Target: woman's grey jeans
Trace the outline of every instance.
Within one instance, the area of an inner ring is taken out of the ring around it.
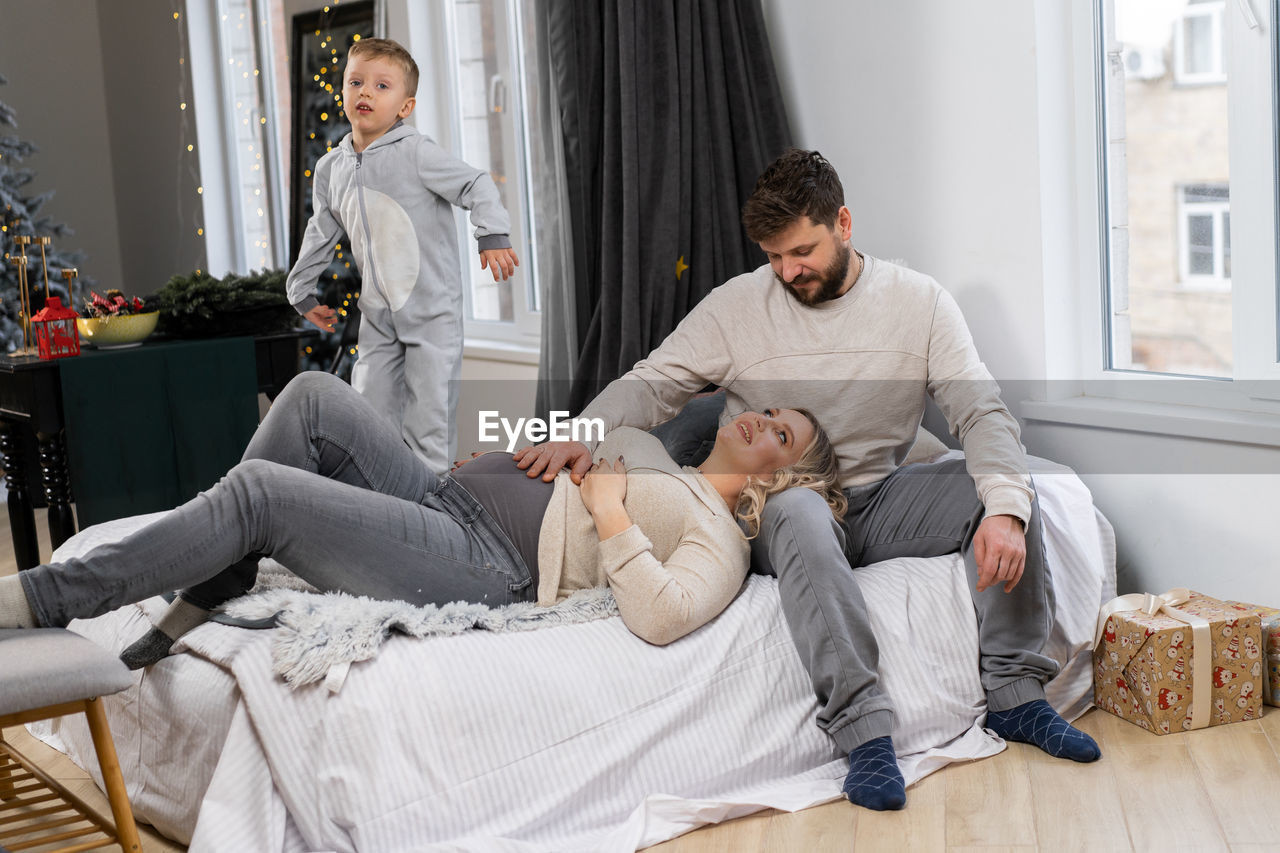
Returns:
[[[247,448],[241,462],[211,488],[141,530],[62,564],[42,565],[19,574],[29,601],[41,626],[65,626],[71,619],[89,617],[177,588],[193,603],[210,609],[248,590],[254,583],[259,555],[271,556],[320,589],[421,604],[461,601],[500,605],[534,598],[530,572],[498,525],[462,487],[431,472],[402,441],[399,432],[344,382],[326,373],[310,372],[297,376],[278,397]]]

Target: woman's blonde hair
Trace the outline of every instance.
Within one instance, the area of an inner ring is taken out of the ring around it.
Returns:
[[[847,506],[847,500],[840,486],[838,460],[830,438],[812,413],[804,409],[797,409],[814,427],[814,436],[798,461],[792,465],[784,467],[765,477],[749,477],[746,485],[741,492],[735,512],[745,523],[748,529],[748,539],[758,535],[765,502],[771,496],[791,488],[808,488],[822,496],[837,521],[843,521]]]

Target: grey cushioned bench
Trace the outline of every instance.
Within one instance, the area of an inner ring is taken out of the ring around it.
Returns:
[[[114,822],[114,826],[0,738],[0,848],[22,849],[38,838],[40,843],[66,842],[60,850],[78,850],[115,843],[130,853],[141,849],[114,746],[99,697],[120,691],[133,684],[133,675],[117,657],[73,632],[61,629],[0,629],[0,728],[81,712],[86,714]]]

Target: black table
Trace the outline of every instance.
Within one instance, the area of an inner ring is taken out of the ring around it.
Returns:
[[[0,357],[0,445],[8,494],[8,513],[18,570],[33,567],[41,562],[28,469],[28,436],[34,433],[38,455],[39,482],[48,510],[48,524],[52,545],[55,549],[76,532],[64,434],[65,428],[60,379],[60,360],[41,360],[34,356],[14,358]],[[300,342],[317,334],[306,329],[254,338],[258,391],[273,399],[298,372]]]

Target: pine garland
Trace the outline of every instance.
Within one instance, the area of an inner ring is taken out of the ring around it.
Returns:
[[[285,288],[287,275],[285,270],[264,270],[246,275],[229,274],[220,279],[202,271],[172,277],[154,296],[161,312],[159,331],[177,337],[208,337],[230,335],[265,334],[287,330],[296,325],[299,316],[288,301]]]

